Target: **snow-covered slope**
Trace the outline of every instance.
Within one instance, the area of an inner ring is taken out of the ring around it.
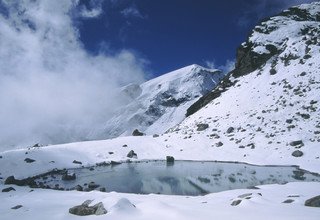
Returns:
[[[211,140],[212,147],[217,148],[221,151],[236,151],[244,157],[249,157],[254,154],[261,154],[266,160],[273,155],[277,155],[280,161],[284,158],[292,158],[292,161],[299,161],[303,160],[314,161],[320,165],[320,56],[320,2],[291,8],[255,27],[247,42],[243,43],[238,51],[236,69],[230,73],[214,91],[201,99],[188,109],[189,117],[171,131],[187,138],[198,133]],[[204,131],[197,131],[197,125],[206,123],[209,127]]]
[[[115,110],[115,116],[106,122],[104,127],[98,129],[93,132],[90,139],[112,138],[122,135],[131,135],[134,129],[138,129],[148,134],[158,133],[162,133],[171,127],[182,121],[185,117],[186,109],[192,104],[201,96],[211,91],[214,87],[224,76],[222,72],[218,70],[207,69],[197,65],[192,65],[179,69],[148,81],[140,85],[131,84],[122,88],[117,99],[124,101],[122,107]]]

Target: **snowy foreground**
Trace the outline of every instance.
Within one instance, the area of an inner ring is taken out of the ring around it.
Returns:
[[[12,186],[17,190],[0,194],[1,203],[0,212],[1,219],[70,219],[74,218],[93,219],[206,219],[286,219],[318,219],[320,215],[320,209],[304,206],[304,201],[320,194],[320,183],[290,183],[283,185],[271,185],[259,186],[260,189],[250,189],[234,190],[194,197],[190,196],[146,195],[115,193],[105,193],[97,191],[87,192],[34,189],[30,192],[31,188]],[[218,151],[222,148],[209,147],[204,138],[200,136],[197,141],[174,138],[167,134],[156,138],[147,136],[141,137],[125,137],[102,141],[83,142],[69,144],[9,151],[1,153],[0,166],[1,177],[5,178],[13,174],[17,178],[24,178],[45,172],[55,168],[68,168],[94,165],[99,162],[115,160],[116,161],[127,161],[126,155],[130,150],[134,150],[139,158],[130,160],[157,159],[165,159],[165,155],[172,155],[177,159],[238,161],[254,163],[261,161],[266,164],[299,164],[303,168],[307,168],[312,171],[319,172],[320,168],[318,161],[300,160],[290,156],[281,159],[275,154],[270,155],[266,160],[262,160],[263,153],[250,154],[246,157],[240,157],[238,151]],[[101,201],[109,213],[99,216],[93,215],[86,217],[79,217],[68,213],[69,208],[81,204],[87,199],[94,200],[93,205]],[[25,163],[24,158],[30,158],[36,161],[32,163]],[[230,205],[237,200],[241,200],[240,204],[234,206]],[[16,210],[10,209],[18,205],[24,206]],[[73,163],[74,160],[81,161],[82,165]],[[1,190],[9,185],[0,184]],[[287,199],[292,199],[291,203],[283,203]],[[251,192],[253,195],[240,196]]]
[[[83,192],[71,191],[65,192],[49,190],[36,189],[32,192],[27,188],[16,188],[16,192],[2,193],[0,195],[1,202],[0,211],[1,219],[96,219],[144,219],[148,220],[153,219],[226,219],[230,220],[235,219],[267,219],[291,220],[298,219],[319,219],[320,213],[320,208],[308,207],[304,206],[304,201],[312,197],[317,193],[319,194],[320,183],[289,183],[285,185],[266,185],[254,190],[235,190],[194,197],[179,196],[149,195],[142,195],[115,193],[104,193],[96,191],[88,192]],[[92,199],[94,203],[102,202],[108,211],[106,215],[82,217],[69,214],[68,208],[77,205],[88,199]],[[241,200],[240,204],[236,206],[231,206],[231,202]],[[10,208],[18,205],[22,205],[21,209],[13,210]],[[282,203],[289,199],[293,200],[292,203]],[[243,195],[248,193],[252,193],[252,195]]]

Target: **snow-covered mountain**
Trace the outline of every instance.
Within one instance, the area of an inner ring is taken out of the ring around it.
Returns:
[[[131,135],[136,128],[147,134],[162,133],[182,121],[185,117],[186,109],[190,107],[199,97],[208,93],[217,85],[224,76],[221,71],[214,69],[208,69],[194,64],[168,73],[143,83],[141,85],[131,84],[122,88],[119,93],[118,100],[122,100],[123,103],[121,107],[115,110],[115,114],[111,119],[106,122],[104,127],[96,130],[91,134],[91,139],[114,138],[112,137]]]
[[[256,26],[247,41],[238,48],[236,67],[212,92],[203,97],[188,109],[188,118],[172,130],[187,138],[198,132],[212,140],[212,146],[222,149],[238,151],[244,158],[254,154],[264,154],[266,158],[276,154],[281,158],[288,157],[296,157],[300,160],[311,160],[320,162],[319,158],[320,126],[320,2],[290,8]],[[198,131],[201,123],[209,127],[204,131]],[[299,158],[304,154],[304,159]]]

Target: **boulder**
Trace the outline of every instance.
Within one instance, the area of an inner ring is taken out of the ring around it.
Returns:
[[[302,140],[296,140],[298,141],[293,141],[289,143],[291,147],[292,146],[304,146],[304,144]]]
[[[137,158],[137,154],[132,150],[128,152],[130,153],[127,154],[127,157],[132,158]]]
[[[292,156],[296,157],[300,157],[303,156],[303,152],[299,150],[294,150],[296,151],[292,152]]]
[[[107,213],[107,211],[104,207],[103,203],[101,202],[97,203],[96,205],[90,206],[88,205],[93,201],[91,200],[86,200],[85,202],[80,205],[76,206],[73,207],[69,209],[69,213],[72,214],[80,216],[97,215],[102,215]]]
[[[233,132],[234,131],[234,127],[229,127],[226,132],[227,134],[228,132],[228,134]]]
[[[231,204],[231,206],[236,206],[240,204],[242,200],[234,200]]]
[[[173,156],[166,156],[166,162],[169,163],[174,163],[174,159],[175,160]]]
[[[16,210],[23,207],[22,205],[17,205],[13,207],[10,209]]]
[[[80,164],[81,166],[82,162],[75,160],[72,162],[75,164]]]
[[[137,129],[135,129],[132,134],[134,136],[142,136],[145,134],[141,132]]]
[[[309,199],[305,201],[305,206],[316,207],[320,207],[320,195],[318,196],[316,196]]]
[[[27,163],[32,163],[36,161],[33,159],[27,158],[26,157],[24,161]]]
[[[66,173],[62,175],[62,180],[65,181],[75,180],[76,178],[76,177],[75,173],[70,174]]]
[[[2,192],[5,192],[16,191],[13,187],[10,187],[2,189]]]
[[[202,123],[201,124],[197,124],[197,131],[201,131],[205,130],[210,126],[208,124]]]

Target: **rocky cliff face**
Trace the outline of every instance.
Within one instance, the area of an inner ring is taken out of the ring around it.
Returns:
[[[234,85],[237,78],[243,76],[263,67],[269,62],[272,63],[270,71],[275,73],[276,69],[274,67],[280,63],[284,63],[287,67],[294,60],[298,60],[300,64],[305,64],[308,59],[312,56],[318,56],[317,48],[320,44],[319,39],[320,31],[319,24],[320,20],[319,1],[311,4],[307,4],[290,8],[282,12],[277,16],[265,20],[255,27],[247,40],[238,48],[237,53],[235,69],[229,73],[213,91],[202,97],[187,110],[187,116],[191,115],[219,96],[230,87]],[[233,81],[229,79],[235,79]]]

